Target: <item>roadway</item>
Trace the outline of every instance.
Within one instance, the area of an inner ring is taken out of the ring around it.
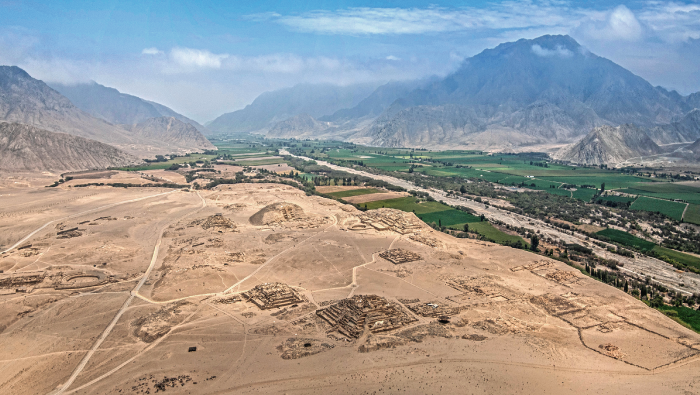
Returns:
[[[635,254],[635,258],[632,259],[608,252],[607,249],[601,248],[587,240],[587,235],[575,232],[568,233],[542,221],[498,208],[494,206],[490,206],[459,196],[452,195],[448,197],[445,191],[421,188],[412,182],[386,175],[378,175],[352,168],[335,165],[325,161],[294,155],[283,149],[279,149],[281,155],[288,155],[302,159],[312,161],[332,169],[384,181],[390,184],[410,190],[426,193],[435,199],[452,206],[462,206],[472,209],[478,215],[482,215],[491,220],[497,220],[503,223],[518,227],[524,227],[539,233],[540,238],[545,237],[557,241],[580,244],[592,248],[597,255],[607,259],[613,259],[625,265],[620,269],[630,275],[634,275],[642,279],[649,276],[655,281],[673,290],[687,294],[700,293],[700,275],[690,272],[677,271],[672,265],[660,260],[640,254]]]

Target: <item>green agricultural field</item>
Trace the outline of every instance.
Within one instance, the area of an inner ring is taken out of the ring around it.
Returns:
[[[694,204],[692,204],[688,206],[682,221],[700,225],[700,205]]]
[[[417,214],[425,214],[433,212],[449,210],[453,208],[435,201],[431,202],[424,202],[416,203],[417,198],[410,196],[408,197],[383,200],[365,203],[368,209],[387,208],[393,208],[408,212],[413,212]]]
[[[620,174],[611,171],[606,174],[598,174],[582,176],[573,175],[569,176],[554,176],[538,177],[547,181],[564,183],[576,185],[592,185],[599,189],[602,183],[604,183],[606,189],[616,189],[629,187],[633,185],[638,185],[642,181],[651,181],[640,177]]]
[[[630,207],[631,210],[638,210],[654,212],[659,212],[673,219],[680,221],[686,206],[686,203],[680,203],[644,197],[640,197],[634,201]]]
[[[676,183],[662,183],[644,183],[634,185],[622,191],[627,193],[669,200],[679,199],[694,204],[700,204],[700,188]]]
[[[236,161],[231,164],[241,166],[255,166],[275,164],[285,163],[283,158],[279,157],[280,158],[275,158],[255,160]]]
[[[658,193],[691,193],[700,194],[700,188],[698,187],[670,182],[658,182],[656,183],[642,183],[632,186],[632,188],[649,192]]]
[[[586,202],[590,201],[597,192],[597,190],[584,188],[580,188],[573,192],[572,197]]]
[[[505,233],[499,230],[486,221],[481,222],[480,218],[468,213],[457,210],[451,207],[438,202],[426,202],[416,203],[416,198],[412,197],[407,197],[371,202],[367,203],[367,209],[388,208],[393,208],[408,212],[415,212],[418,217],[425,222],[429,224],[433,222],[453,229],[462,230],[465,223],[468,223],[471,229],[489,239],[499,243],[505,244],[516,243],[519,239],[524,245],[528,245],[523,239],[518,236],[513,236]]]
[[[459,224],[479,222],[480,218],[469,213],[454,209],[449,209],[449,210],[433,212],[425,214],[417,214],[417,216],[427,224],[435,223],[443,226],[450,227]]]
[[[657,245],[654,243],[644,240],[625,232],[613,229],[606,229],[597,233],[599,235],[607,237],[610,240],[626,246],[635,248],[643,252],[653,251],[659,258],[669,258],[685,266],[688,266],[700,269],[700,258],[688,254],[673,250]]]
[[[687,254],[673,250],[660,246],[654,246],[653,251],[659,256],[664,256],[669,258],[685,266],[690,266],[700,270],[700,258],[692,255]]]
[[[483,236],[488,239],[500,244],[511,244],[516,243],[519,241],[524,245],[529,245],[526,241],[519,236],[516,236],[505,233],[496,228],[490,223],[486,221],[481,222],[474,222],[468,223],[470,232],[474,232]],[[450,228],[458,230],[463,230],[465,224],[460,224],[451,226]]]
[[[656,244],[642,239],[632,235],[626,232],[614,229],[606,229],[596,233],[599,235],[604,236],[610,240],[626,246],[632,247],[638,250],[643,251],[649,251],[655,248]]]
[[[678,319],[684,323],[688,325],[695,331],[700,333],[700,311],[695,310],[691,308],[680,306],[682,307],[677,307],[664,305],[656,308],[664,313],[672,311],[676,312]]]
[[[359,189],[340,191],[326,194],[328,195],[339,198],[356,196],[361,195],[378,193],[379,191],[373,188],[359,188]]]

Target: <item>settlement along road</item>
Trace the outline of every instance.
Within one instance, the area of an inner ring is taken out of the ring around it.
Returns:
[[[320,165],[333,169],[374,179],[384,181],[392,185],[415,191],[426,193],[435,199],[452,206],[462,206],[472,209],[478,215],[483,214],[486,218],[499,221],[512,226],[528,228],[539,233],[540,237],[547,237],[556,241],[585,245],[593,249],[597,255],[607,259],[612,259],[624,264],[621,270],[639,277],[643,279],[647,276],[651,276],[653,280],[671,289],[687,294],[700,293],[700,275],[690,272],[679,272],[671,265],[663,261],[643,255],[638,254],[632,259],[611,253],[586,240],[587,236],[576,232],[566,233],[538,219],[528,217],[492,206],[487,206],[481,203],[458,196],[452,196],[448,197],[446,192],[434,189],[426,189],[418,186],[412,182],[387,175],[379,175],[351,168],[335,165],[327,162],[306,157],[293,155],[284,149],[279,149],[280,155],[288,155],[308,161],[314,161]]]

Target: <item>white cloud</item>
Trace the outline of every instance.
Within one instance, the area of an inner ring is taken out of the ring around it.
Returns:
[[[210,68],[217,69],[221,68],[222,62],[223,60],[228,58],[229,54],[214,54],[206,50],[175,47],[170,52],[170,57],[173,62],[180,66],[187,68]]]
[[[532,52],[541,57],[550,57],[555,56],[563,58],[568,58],[573,56],[573,52],[570,50],[558,44],[555,49],[550,49],[544,48],[537,44],[533,44],[532,47]]]
[[[635,16],[628,8],[623,5],[620,5],[611,12],[608,22],[610,33],[622,39],[629,40],[635,40],[640,38],[642,33],[642,28]]]
[[[164,54],[164,52],[154,47],[149,47],[151,48],[147,48],[143,49],[141,53],[145,55],[159,55]]]
[[[682,4],[674,2],[650,2],[647,6],[638,12],[639,20],[652,30],[657,36],[667,42],[674,42],[685,41],[691,39],[700,39],[700,4]]]
[[[357,53],[337,51],[319,56],[307,56],[295,53],[271,53],[262,41],[256,52],[248,56],[214,49],[216,44],[232,48],[239,38],[214,36],[204,37],[212,46],[206,51],[203,44],[182,44],[173,48],[147,41],[130,55],[82,52],[63,52],[53,39],[37,32],[0,26],[0,64],[17,64],[35,77],[46,81],[77,82],[92,80],[144,98],[162,103],[202,121],[246,105],[262,92],[303,83],[335,83],[380,82],[386,79],[410,79],[451,72],[470,56],[504,42],[550,34],[569,34],[594,53],[608,58],[656,84],[678,89],[685,94],[700,89],[699,58],[700,40],[700,3],[684,4],[675,2],[649,1],[637,2],[632,9],[613,6],[607,9],[584,8],[574,3],[551,0],[488,2],[478,7],[366,8],[317,11],[286,15],[272,12],[248,17],[249,22],[271,23],[296,31],[330,35],[354,35],[367,48]],[[570,56],[566,48],[551,48],[541,43],[533,52],[541,56]],[[419,41],[409,37],[393,37],[383,42],[374,38],[379,35],[417,35],[427,35]]]
[[[591,13],[588,19],[582,22],[577,31],[586,36],[596,40],[611,41],[636,41],[642,38],[643,32],[642,26],[633,12],[623,5],[621,5],[603,14],[599,13]]]
[[[270,21],[287,26],[295,30],[327,34],[371,35],[378,34],[415,34],[438,33],[480,29],[504,29],[525,28],[535,26],[555,26],[570,23],[572,14],[580,18],[584,15],[578,11],[554,2],[519,2],[508,1],[492,5],[492,8],[447,8],[434,6],[426,8],[351,8],[333,11],[315,11],[294,15],[265,14],[264,18],[258,14],[249,16],[252,20]]]
[[[496,37],[511,39],[536,37],[543,34],[576,34],[597,40],[614,41],[638,41],[648,36],[657,36],[668,42],[678,42],[700,38],[700,4],[683,4],[675,2],[651,1],[641,3],[641,7],[633,11],[623,5],[604,10],[574,6],[566,1],[535,0],[531,1],[505,1],[489,4],[483,8],[471,7],[452,8],[433,6],[425,8],[379,8],[363,7],[334,10],[320,10],[290,15],[271,13],[248,15],[248,20],[276,23],[297,31],[322,34],[341,35],[379,35],[434,34],[457,32],[484,32],[489,35],[492,43]]]

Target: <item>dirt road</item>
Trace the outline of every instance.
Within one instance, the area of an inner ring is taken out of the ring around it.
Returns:
[[[75,369],[67,381],[57,390],[51,393],[57,395],[64,393],[70,387],[94,354],[111,332],[121,317],[138,293],[140,289],[148,278],[157,261],[159,250],[162,240],[163,234],[169,224],[162,228],[158,239],[156,243],[150,264],[141,279],[131,292],[129,296],[118,311],[112,320],[99,337],[88,352]],[[202,200],[202,205],[195,210],[185,215],[186,216],[190,215],[206,207],[206,200],[197,192],[198,197]],[[179,218],[172,222],[178,222],[181,218]]]
[[[288,155],[315,162],[329,168],[384,181],[390,184],[410,190],[427,193],[432,197],[449,205],[467,207],[475,211],[478,216],[482,214],[488,219],[500,221],[511,226],[524,227],[539,232],[541,236],[548,237],[554,240],[560,240],[565,243],[572,243],[587,245],[587,236],[578,232],[567,233],[540,220],[531,218],[460,197],[448,197],[446,192],[434,189],[424,189],[409,181],[385,175],[378,175],[355,169],[335,165],[327,162],[306,157],[292,155],[284,149],[280,149],[280,155]],[[672,265],[657,259],[639,254],[633,259],[610,253],[605,249],[599,247],[589,242],[589,247],[593,249],[596,254],[607,259],[613,259],[624,264],[623,271],[642,277],[650,276],[653,280],[662,284],[671,289],[688,294],[700,292],[700,275],[689,272],[678,272]]]

